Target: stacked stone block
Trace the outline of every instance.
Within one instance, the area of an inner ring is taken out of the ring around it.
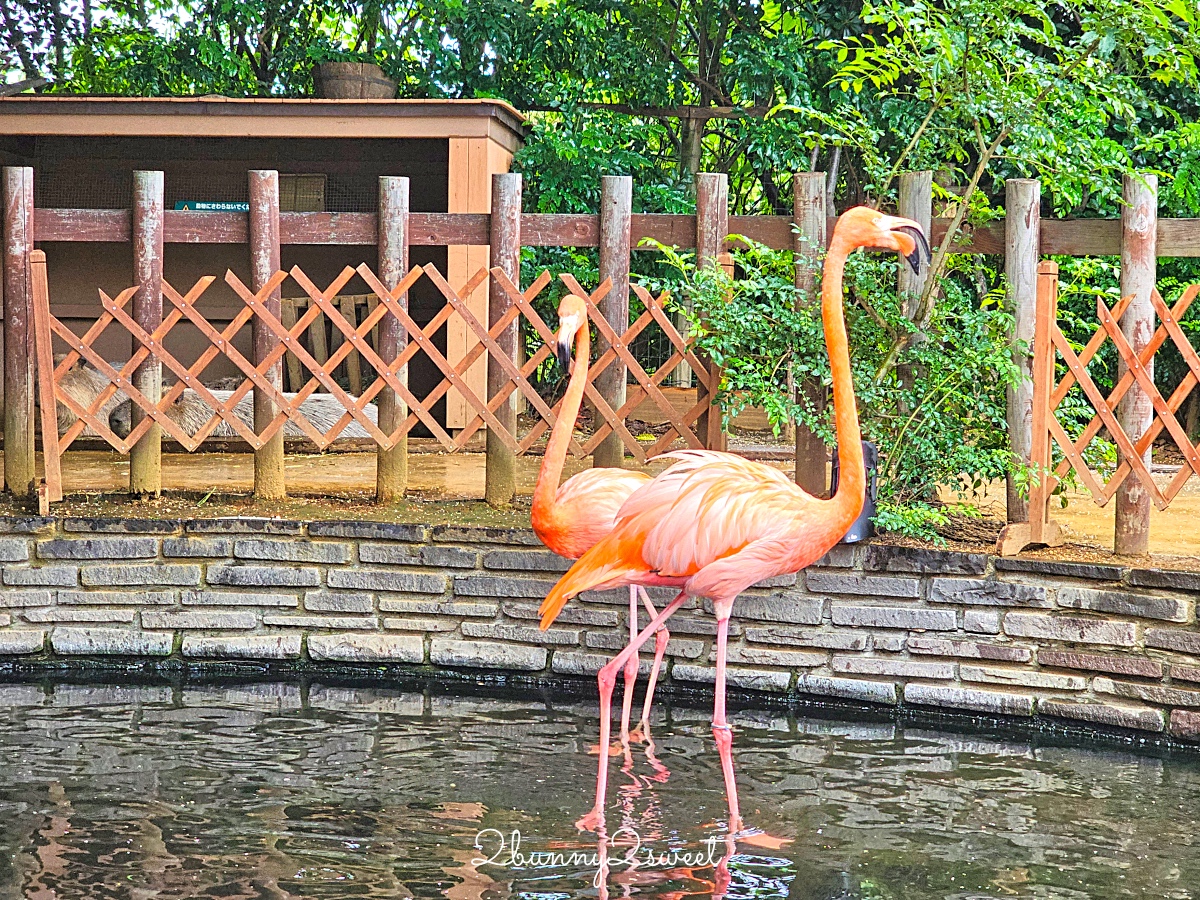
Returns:
[[[589,677],[628,641],[627,592],[590,593],[569,604],[549,631],[539,631],[537,605],[569,563],[543,549],[529,530],[357,522],[302,523],[252,518],[179,521],[0,518],[0,665],[83,658],[171,658],[198,665],[224,660],[503,671],[546,677]],[[1089,726],[1118,727],[1200,741],[1200,633],[1195,625],[1200,573],[1020,559],[873,544],[838,548],[809,571],[759,584],[738,601],[731,629],[729,681],[732,687],[787,697],[813,697],[1019,717],[1042,716]],[[696,688],[712,683],[715,627],[709,604],[691,601],[672,620],[665,683]],[[650,594],[664,604],[673,593],[659,588]]]

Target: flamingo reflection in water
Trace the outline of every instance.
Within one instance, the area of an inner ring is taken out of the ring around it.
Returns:
[[[636,893],[644,895],[651,886],[681,884],[689,886],[653,894],[662,900],[684,900],[688,897],[725,898],[737,871],[740,881],[759,880],[781,881],[779,875],[760,876],[746,867],[733,868],[735,859],[759,859],[774,869],[791,866],[790,861],[739,855],[738,844],[760,850],[777,850],[792,842],[755,829],[733,830],[735,798],[726,795],[729,817],[726,823],[710,822],[705,827],[712,830],[712,836],[685,854],[674,854],[664,846],[671,838],[671,831],[664,823],[660,791],[672,774],[658,756],[648,721],[643,723],[642,750],[651,772],[639,775],[629,740],[622,740],[619,749],[625,781],[617,790],[620,824],[610,835],[603,813],[596,822],[596,857],[599,862],[596,884],[601,900],[609,898],[609,881],[621,888],[621,897],[628,898]],[[654,864],[665,859],[670,865]]]
[[[577,824],[581,829],[596,829],[604,810],[611,722],[611,700],[617,672],[636,656],[640,647],[691,597],[711,599],[717,620],[715,698],[712,728],[720,757],[730,809],[730,831],[742,830],[732,763],[732,734],[726,718],[725,689],[729,619],[737,596],[762,579],[800,571],[818,560],[840,540],[860,514],[865,498],[866,477],[842,302],[842,276],[848,254],[862,246],[900,251],[915,271],[929,256],[928,243],[920,226],[912,220],[889,216],[865,206],[845,211],[836,224],[825,263],[822,285],[822,317],[829,356],[841,476],[836,493],[827,500],[809,495],[778,469],[731,454],[712,451],[680,451],[670,454],[679,461],[632,494],[619,511],[614,529],[581,557],[557,583],[541,606],[541,628],[547,628],[570,599],[587,590],[613,589],[631,585],[674,587],[680,592],[626,648],[600,670],[600,755],[595,805]]]

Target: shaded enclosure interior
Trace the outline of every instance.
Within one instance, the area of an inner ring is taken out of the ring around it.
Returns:
[[[248,202],[248,171],[273,168],[280,172],[280,207],[282,212],[376,212],[379,176],[408,176],[413,212],[446,212],[448,207],[448,139],[255,138],[93,138],[0,136],[0,164],[33,166],[36,208],[67,209],[131,209],[133,171],[163,170],[166,210],[182,202]],[[114,296],[134,282],[131,243],[45,242],[53,312],[81,336],[101,312],[98,290]],[[197,307],[216,328],[224,328],[243,304],[223,279],[228,269],[250,285],[249,251],[245,245],[166,243],[164,250],[164,278],[183,294],[203,275],[216,275]],[[318,287],[325,287],[346,266],[377,265],[374,245],[285,245],[280,249],[283,270],[299,265]],[[209,345],[196,328],[185,320],[174,326],[165,347],[184,365],[190,365]],[[409,293],[410,311],[418,324],[426,325],[445,301],[426,278]],[[93,345],[109,362],[127,361],[132,351],[130,334],[115,324]],[[440,381],[440,374],[424,354],[418,354],[409,370],[410,383],[420,397]],[[413,246],[409,265],[432,263],[446,272],[446,247]],[[234,365],[220,354],[203,372],[202,380],[210,381],[238,374]],[[251,329],[247,323],[232,342],[243,354],[250,354]],[[341,294],[368,294],[369,288],[357,275],[342,289]],[[283,297],[306,297],[290,278],[283,286]],[[433,339],[439,350],[446,350],[446,329],[440,329]],[[331,349],[338,340],[322,315]],[[170,372],[163,373],[168,384],[176,379]],[[164,297],[164,313],[173,308]],[[435,414],[444,421],[441,407]]]

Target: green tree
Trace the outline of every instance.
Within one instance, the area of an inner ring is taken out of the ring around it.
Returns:
[[[885,197],[897,172],[905,165],[937,162],[962,169],[967,180],[962,195],[971,200],[994,159],[1002,155],[1013,165],[1044,174],[1053,199],[1080,194],[1083,184],[1116,202],[1120,176],[1134,167],[1130,151],[1111,137],[1116,124],[1132,120],[1137,103],[1145,97],[1141,81],[1196,85],[1194,11],[1182,0],[1094,0],[1052,5],[1029,0],[886,0],[863,7],[863,20],[877,28],[874,33],[830,43],[843,63],[836,77],[843,92],[862,93],[868,87],[883,98],[925,110],[912,132],[897,135],[906,141],[887,167],[874,170],[876,196]],[[935,253],[931,276],[917,306],[914,331],[899,335],[881,365],[880,377],[899,363],[900,355],[929,321],[953,239],[972,204],[958,203],[946,238]],[[1062,166],[1063,151],[1069,148],[1071,165]]]

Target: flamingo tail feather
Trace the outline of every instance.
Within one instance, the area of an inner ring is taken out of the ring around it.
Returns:
[[[543,631],[550,626],[569,600],[585,591],[619,586],[630,583],[626,578],[645,572],[645,567],[631,564],[621,559],[614,559],[606,553],[607,540],[603,540],[582,556],[556,583],[539,608],[541,618],[540,627]]]

